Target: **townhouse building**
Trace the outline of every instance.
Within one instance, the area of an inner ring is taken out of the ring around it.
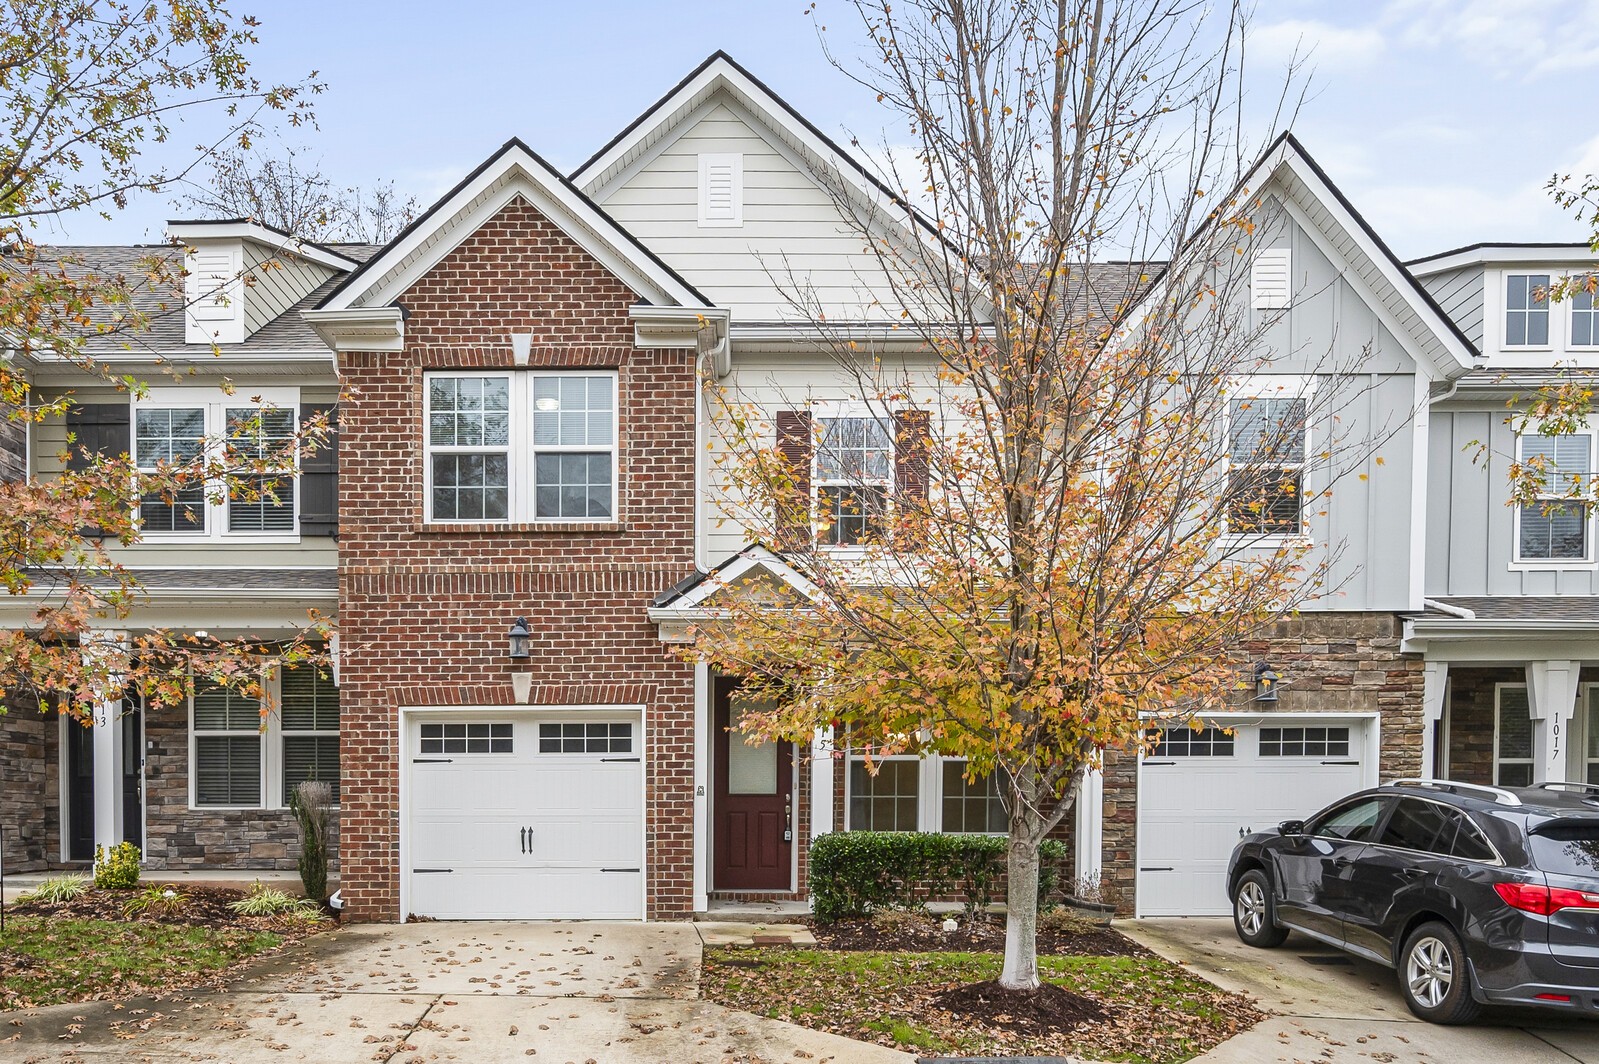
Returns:
[[[888,759],[874,775],[842,736],[820,731],[810,743],[744,743],[737,684],[684,655],[686,634],[733,581],[804,588],[776,544],[751,542],[731,503],[715,389],[736,396],[790,442],[833,431],[871,437],[858,382],[824,353],[786,291],[794,282],[908,381],[936,374],[935,357],[896,329],[893,291],[857,224],[892,194],[757,78],[718,52],[569,176],[512,140],[385,247],[307,245],[248,222],[175,222],[190,288],[134,350],[107,351],[157,384],[138,403],[41,363],[35,387],[76,389],[68,422],[35,425],[20,460],[33,476],[51,476],[67,430],[95,449],[154,455],[224,429],[235,410],[216,382],[302,415],[327,406],[337,414],[337,451],[302,472],[289,508],[145,508],[146,542],[124,549],[150,590],[130,624],[261,634],[292,629],[310,606],[338,616],[335,678],[268,671],[282,707],[261,730],[252,707],[200,692],[187,712],[111,708],[88,729],[17,704],[0,721],[0,789],[32,819],[4,839],[10,869],[81,862],[97,841],[141,841],[150,868],[293,866],[295,840],[282,798],[306,773],[339,780],[339,879],[351,918],[677,918],[735,899],[805,899],[809,840],[835,830],[999,831],[1006,821],[998,789],[940,757]],[[1126,910],[1150,915],[1226,912],[1223,867],[1238,832],[1288,819],[1364,784],[1433,773],[1502,784],[1591,777],[1588,664],[1595,664],[1592,518],[1509,506],[1504,463],[1544,447],[1571,473],[1591,471],[1593,438],[1514,437],[1504,402],[1599,340],[1599,310],[1537,301],[1549,279],[1593,264],[1581,248],[1476,247],[1404,265],[1295,140],[1279,139],[1247,181],[1271,211],[1254,238],[1251,311],[1266,329],[1276,377],[1319,387],[1307,350],[1332,351],[1364,377],[1357,404],[1337,412],[1343,434],[1369,441],[1367,464],[1304,521],[1337,586],[1246,650],[1281,679],[1274,699],[1249,700],[1200,731],[1171,731],[1148,757],[1114,757],[1085,785],[1070,825],[1077,877],[1106,881]],[[1107,315],[1138,285],[1136,267],[1090,264]],[[876,489],[927,490],[883,438]],[[798,444],[818,506],[841,476]],[[154,355],[194,365],[182,387],[161,382]],[[915,243],[926,235],[887,223],[870,238]],[[86,263],[114,261],[136,249],[79,249]],[[254,270],[262,274],[225,302],[210,297]],[[1465,441],[1487,440],[1489,458],[1473,463]],[[4,623],[24,624],[26,603],[11,602]],[[866,208],[846,219],[838,198]]]

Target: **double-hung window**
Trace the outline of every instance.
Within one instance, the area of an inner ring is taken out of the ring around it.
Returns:
[[[893,429],[888,421],[865,413],[847,416],[817,416],[818,434],[813,477],[819,543],[828,546],[857,546],[881,536],[895,474]]]
[[[1545,347],[1549,345],[1549,295],[1551,274],[1511,274],[1506,277],[1504,330],[1504,344],[1508,347]]]
[[[1599,305],[1594,292],[1588,289],[1582,278],[1577,278],[1570,296],[1570,347],[1599,347]]]
[[[1008,817],[997,774],[967,780],[965,759],[930,756],[895,755],[874,760],[875,775],[867,770],[865,757],[853,752],[849,759],[847,829],[881,831],[929,831],[951,833],[1002,833],[1008,830]]]
[[[1297,535],[1303,531],[1303,483],[1306,454],[1307,400],[1296,397],[1235,398],[1229,402],[1227,526],[1230,533],[1248,535]]]
[[[191,702],[191,805],[195,808],[286,808],[300,784],[312,780],[329,783],[337,802],[340,782],[338,692],[329,674],[307,663],[292,667],[265,665],[261,685],[271,711],[263,714],[261,701],[224,688],[196,689]]]
[[[164,468],[189,469],[192,479],[169,490],[144,491],[139,498],[139,514],[145,534],[156,538],[290,540],[298,536],[296,466],[293,444],[298,428],[298,392],[294,389],[270,389],[247,398],[204,389],[158,388],[133,403],[133,459],[140,472],[150,474]]]
[[[1526,787],[1532,785],[1534,776],[1534,757],[1533,732],[1527,688],[1518,684],[1503,684],[1495,687],[1494,784],[1502,786]]]
[[[613,372],[522,372],[489,374],[429,373],[426,384],[427,520],[437,522],[607,522],[617,520],[618,418],[617,375]]]
[[[1592,462],[1593,434],[1587,433],[1560,435],[1525,434],[1517,438],[1518,462],[1524,467],[1537,469],[1541,475],[1541,489],[1538,498],[1517,508],[1517,557],[1519,561],[1584,561],[1590,559],[1589,531],[1591,512],[1589,500],[1593,482]]]

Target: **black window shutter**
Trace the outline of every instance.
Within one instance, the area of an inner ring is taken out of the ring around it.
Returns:
[[[70,406],[65,415],[66,428],[73,436],[67,467],[70,471],[81,472],[89,467],[92,454],[114,459],[131,451],[131,421],[129,404]]]
[[[336,536],[338,532],[338,453],[337,408],[335,404],[301,404],[301,415],[306,421],[322,413],[327,416],[328,432],[314,454],[302,453],[300,463],[300,535],[305,536]]]

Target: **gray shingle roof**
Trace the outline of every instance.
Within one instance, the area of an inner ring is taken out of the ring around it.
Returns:
[[[64,269],[71,276],[95,275],[124,278],[132,293],[132,308],[148,317],[148,328],[138,332],[124,331],[91,335],[84,343],[84,353],[99,356],[139,353],[192,357],[206,346],[185,343],[181,278],[181,250],[171,245],[120,245],[98,246],[56,245],[39,247],[35,268],[42,270]],[[218,345],[224,353],[249,354],[328,351],[326,345],[300,316],[299,310],[313,307],[344,278],[340,273],[319,286],[241,343]],[[381,246],[365,244],[329,245],[339,254],[362,262],[371,257]],[[156,285],[149,280],[151,258],[164,259],[169,276]],[[92,321],[111,324],[116,307],[98,306],[88,312]]]
[[[1556,596],[1480,597],[1466,596],[1462,597],[1436,597],[1435,601],[1472,611],[1478,620],[1490,623],[1497,621],[1547,621],[1553,624],[1572,621],[1599,622],[1599,596]],[[1430,610],[1424,615],[1430,619],[1441,619],[1452,616],[1439,611]]]

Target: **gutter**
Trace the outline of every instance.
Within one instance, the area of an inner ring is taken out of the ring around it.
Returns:
[[[1469,621],[1476,620],[1476,615],[1473,611],[1437,600],[1424,597],[1423,602],[1425,607],[1460,619]]]

